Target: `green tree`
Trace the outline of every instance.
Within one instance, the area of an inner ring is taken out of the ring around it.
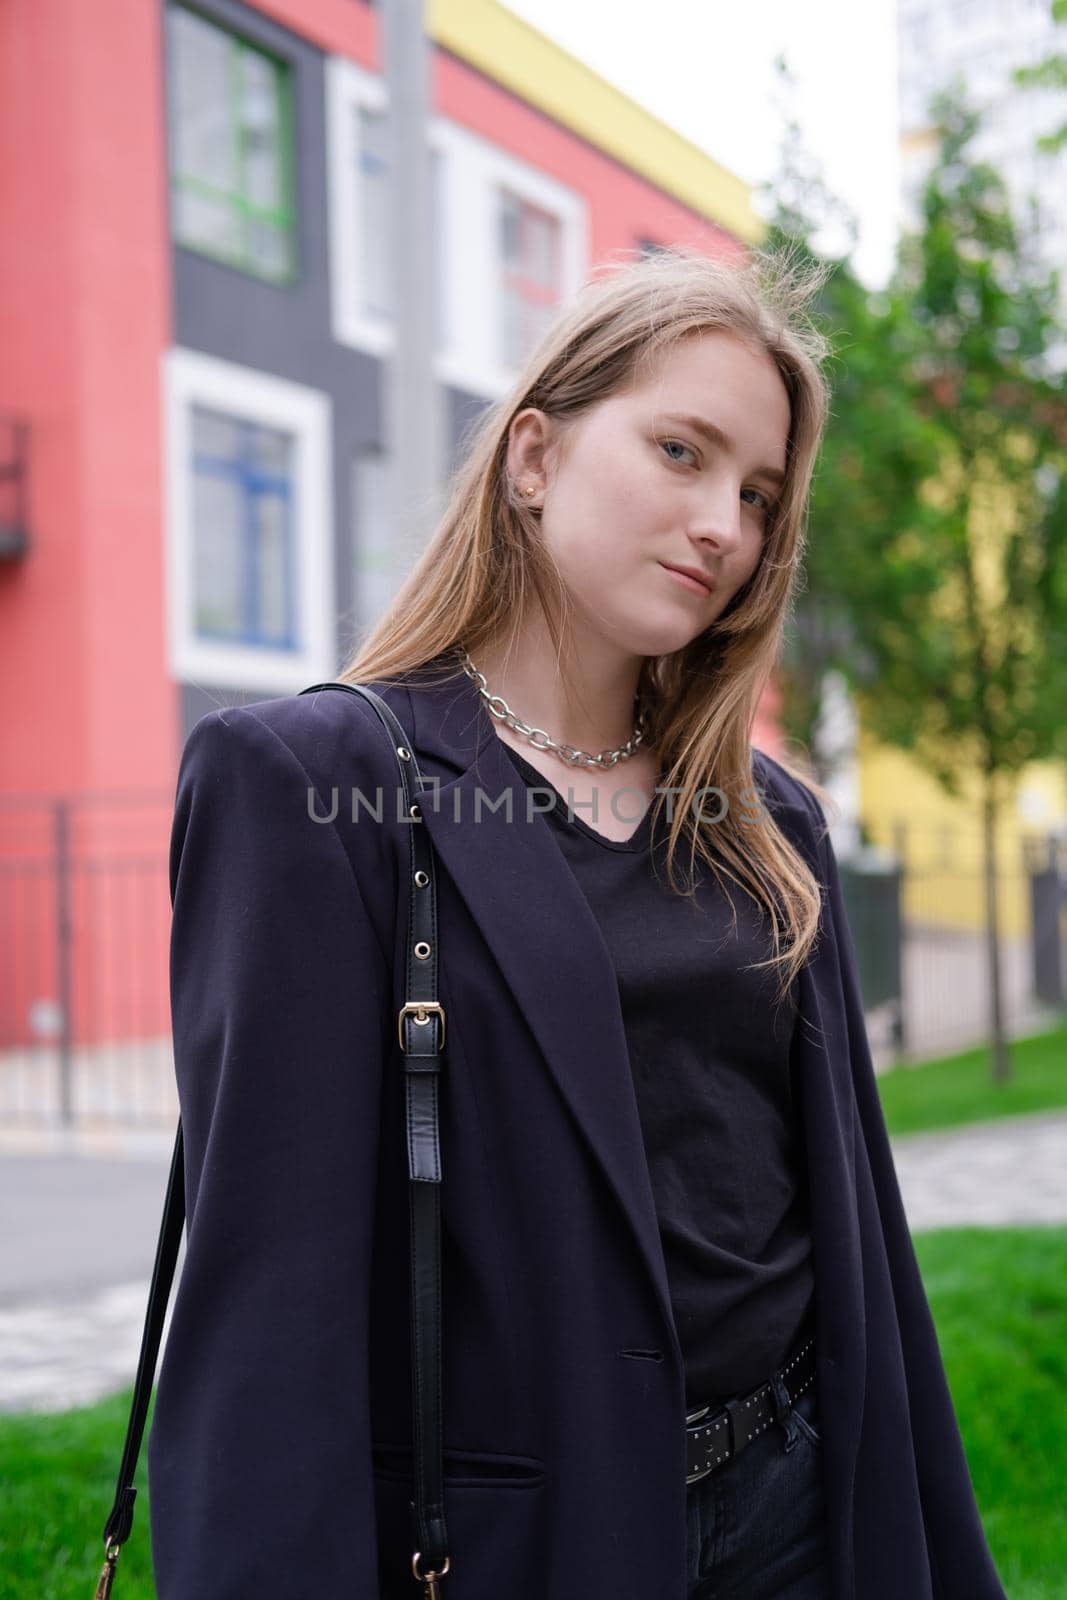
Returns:
[[[838,670],[852,689],[863,724],[883,742],[907,751],[955,798],[964,770],[981,775],[988,983],[994,1082],[1011,1075],[1004,1032],[994,837],[1007,783],[1027,762],[1067,751],[1067,405],[1049,355],[1057,341],[1058,277],[1041,267],[1033,240],[1017,236],[1001,178],[968,155],[979,120],[956,88],[931,103],[940,143],[923,193],[921,230],[902,241],[894,278],[884,293],[865,290],[846,257],[833,262],[815,310],[834,347],[832,412],[813,483],[805,582],[795,605],[783,658],[783,716],[788,737],[809,749],[817,776],[824,777],[815,733],[827,671]],[[839,206],[804,156],[796,120],[787,120],[768,243],[808,252]]]
[[[980,119],[955,88],[933,99],[939,147],[922,195],[922,229],[903,239],[890,295],[907,338],[901,353],[922,390],[919,412],[937,446],[938,470],[925,486],[915,517],[901,525],[895,546],[905,581],[887,587],[880,606],[863,612],[864,652],[854,660],[852,677],[865,722],[882,739],[907,749],[952,795],[959,795],[959,772],[976,769],[981,779],[987,952],[994,1081],[1010,1077],[1010,1059],[1004,1033],[994,838],[1007,784],[1027,762],[1063,752],[1067,678],[1067,409],[1062,379],[1054,374],[1047,355],[1058,339],[1058,273],[1046,271],[1016,233],[1003,181],[991,167],[968,158]]]
[[[795,110],[795,80],[782,56],[775,62],[783,127],[777,174],[763,189],[770,213],[766,248],[785,250],[809,265],[820,263],[826,276],[811,312],[834,350],[827,368],[833,391],[830,417],[813,481],[804,572],[784,644],[781,718],[786,740],[800,748],[820,781],[829,777],[844,753],[831,748],[819,734],[829,673],[838,672],[850,683],[864,663],[868,615],[880,613],[887,590],[937,582],[937,574],[900,557],[897,548],[899,531],[921,520],[920,488],[938,466],[933,433],[919,410],[920,384],[909,371],[906,314],[888,295],[866,289],[850,264],[857,233],[855,217],[829,187],[805,148]],[[818,253],[833,241],[845,246],[837,258]]]

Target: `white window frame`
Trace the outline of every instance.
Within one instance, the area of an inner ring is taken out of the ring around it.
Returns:
[[[590,258],[588,206],[582,195],[446,117],[428,118],[428,142],[443,157],[440,213],[446,221],[439,258],[446,344],[434,354],[434,372],[439,382],[492,400],[505,392],[514,380],[514,371],[501,362],[496,317],[486,316],[486,307],[500,305],[496,192],[501,184],[559,218],[561,226],[561,306],[567,304],[586,278]],[[338,342],[384,359],[393,351],[395,340],[392,326],[361,317],[356,289],[356,264],[360,261],[358,170],[351,158],[353,114],[362,105],[381,112],[389,106],[385,80],[343,57],[329,57],[326,62],[326,128],[332,332]]]
[[[284,694],[332,676],[335,670],[334,525],[332,477],[332,406],[329,396],[315,389],[190,349],[175,347],[164,352],[162,364],[162,408],[164,420],[165,608],[169,668],[177,680]],[[297,543],[298,629],[305,648],[295,652],[202,639],[196,633],[194,615],[191,437],[192,408],[197,403],[293,433],[294,440],[294,505]]]

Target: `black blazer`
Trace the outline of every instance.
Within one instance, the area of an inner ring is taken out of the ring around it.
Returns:
[[[173,1042],[185,1137],[188,1250],[174,1305],[148,1444],[151,1533],[159,1600],[397,1600],[422,1595],[412,1576],[408,1186],[397,1012],[403,1001],[408,822],[397,819],[397,764],[387,733],[366,702],[334,690],[206,714],[186,741],[178,781],[171,854]],[[685,1600],[684,1377],[613,970],[597,925],[542,815],[526,823],[523,785],[472,682],[381,688],[440,790],[421,807],[437,853],[441,995],[448,1016],[441,1104],[445,1509],[453,1556],[442,1600]],[[825,884],[822,935],[801,976],[794,1046],[810,1179],[821,1419],[833,1600],[1005,1600],[983,1534],[939,1349],[904,1214],[874,1077],[834,855],[818,804],[767,755],[753,753],[762,797]],[[492,808],[512,789],[514,813]]]

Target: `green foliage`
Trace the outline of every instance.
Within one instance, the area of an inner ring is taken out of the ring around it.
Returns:
[[[835,668],[849,685],[864,727],[882,742],[907,751],[954,797],[963,794],[963,775],[978,774],[990,884],[997,816],[1008,783],[1029,762],[1067,754],[1067,388],[1055,364],[1066,344],[1059,311],[1059,275],[1041,265],[1033,238],[1017,234],[1004,183],[992,167],[972,157],[979,119],[956,86],[931,100],[938,144],[922,197],[920,230],[902,239],[894,276],[883,294],[865,291],[845,258],[834,262],[817,315],[835,350],[832,413],[812,486],[805,588],[798,596],[783,656],[783,716],[787,737],[808,748],[817,777],[825,779],[836,763],[815,733],[828,670]],[[823,185],[798,156],[799,132],[794,122],[787,131],[769,244],[810,251],[834,210]],[[994,1079],[1010,1071],[1003,1031],[996,897],[991,888],[986,904]]]
[[[812,752],[817,772],[826,776],[815,736],[826,671],[836,668],[853,689],[865,724],[880,740],[911,752],[951,794],[958,794],[961,769],[1013,775],[1027,762],[1067,751],[1067,394],[1048,357],[1060,337],[1057,274],[1047,272],[1016,233],[1003,183],[993,169],[968,157],[978,118],[952,93],[934,99],[941,144],[923,196],[921,232],[903,239],[894,279],[883,293],[862,286],[846,257],[834,262],[815,313],[835,352],[828,371],[833,390],[831,417],[813,482],[805,573],[786,641],[783,678],[785,732]],[[807,251],[838,206],[804,161],[798,127],[791,123],[784,144],[768,247]]]
[[[979,124],[978,117],[954,91],[934,98],[941,143],[922,198],[922,230],[904,239],[890,296],[910,324],[908,366],[924,386],[920,409],[935,437],[940,468],[926,498],[925,536],[941,585],[901,617],[870,618],[869,645],[879,670],[861,700],[873,731],[896,740],[910,720],[912,749],[950,792],[956,792],[956,770],[974,761],[985,774],[1016,774],[1025,763],[1063,750],[1063,707],[1067,702],[1067,611],[1062,574],[1067,555],[1064,474],[1067,458],[1067,412],[1063,384],[1052,369],[1048,355],[1060,337],[1058,273],[1046,271],[1017,235],[1003,182],[992,168],[968,157]],[[910,648],[902,652],[899,621],[907,623]]]
[[[856,690],[884,682],[887,666],[914,647],[913,613],[928,606],[940,587],[942,575],[930,529],[933,513],[921,500],[922,484],[938,471],[937,440],[920,406],[920,387],[907,362],[908,323],[897,301],[867,292],[846,262],[840,262],[824,289],[819,310],[824,326],[833,331],[835,355],[828,372],[833,391],[831,416],[814,479],[810,512],[804,588],[796,605],[784,670],[786,731],[818,754],[815,735],[826,671],[838,670]],[[911,742],[915,723],[906,717],[895,730],[898,743]]]
[[[902,653],[911,643],[910,611],[925,607],[941,585],[941,572],[930,530],[934,512],[921,501],[921,487],[939,471],[938,439],[922,409],[924,379],[913,370],[912,323],[899,298],[866,289],[849,260],[857,226],[806,154],[799,125],[787,108],[796,86],[783,59],[776,63],[786,111],[778,174],[764,187],[773,207],[765,247],[821,262],[828,259],[832,269],[812,309],[834,352],[826,368],[832,391],[830,418],[813,478],[803,579],[784,644],[781,717],[789,741],[808,750],[818,776],[829,776],[837,755],[816,738],[827,672],[838,671],[853,688],[879,682],[885,671],[884,653],[868,649],[869,618],[882,618]],[[845,237],[846,253],[838,257],[820,258],[814,244],[835,229]],[[893,742],[910,745],[915,728],[910,718],[900,720]]]
[[[1016,85],[1023,88],[1067,89],[1067,52],[1060,51],[1053,54],[1040,63],[1015,69],[1011,77]],[[1053,153],[1067,143],[1067,121],[1037,140],[1038,149],[1047,153]],[[1051,0],[1051,18],[1058,24],[1067,24],[1067,0]]]

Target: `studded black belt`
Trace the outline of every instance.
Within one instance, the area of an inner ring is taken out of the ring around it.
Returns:
[[[728,1401],[714,1412],[710,1403],[686,1415],[687,1484],[695,1481],[738,1454],[777,1420],[779,1414],[773,1380],[769,1380],[748,1394]],[[813,1336],[799,1347],[775,1376],[782,1379],[791,1403],[814,1383],[817,1371]]]

